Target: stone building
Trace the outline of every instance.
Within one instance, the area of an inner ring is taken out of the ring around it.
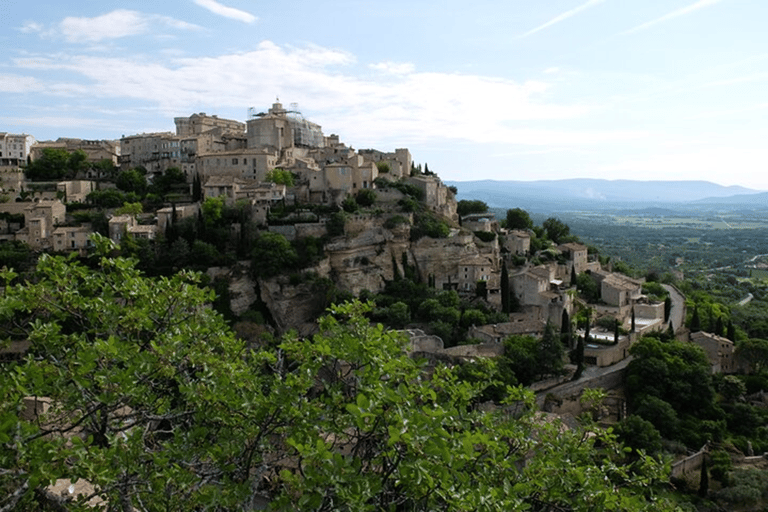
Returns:
[[[530,251],[530,233],[522,230],[509,230],[503,237],[503,248],[505,248],[508,254],[519,256],[526,256]]]
[[[358,153],[366,160],[376,164],[380,162],[386,163],[389,170],[387,173],[382,173],[382,177],[395,181],[403,177],[410,175],[412,163],[412,157],[409,150],[404,148],[400,148],[392,152],[383,152],[373,149],[369,149],[359,150]]]
[[[96,189],[96,184],[94,181],[84,180],[71,180],[57,183],[57,192],[62,193],[65,203],[85,203],[88,195]]]
[[[733,342],[726,338],[711,333],[703,332],[695,332],[690,334],[690,338],[691,342],[701,347],[704,351],[711,366],[712,373],[735,373],[738,369],[737,362],[734,353],[735,347]]]
[[[569,273],[572,267],[576,274],[580,274],[588,269],[588,250],[586,246],[578,243],[566,243],[558,246],[557,248],[568,260]]]
[[[181,138],[170,132],[133,135],[121,139],[120,167],[124,170],[141,166],[151,173],[163,172],[171,167],[182,167]]]
[[[37,141],[31,148],[30,157],[33,161],[41,157],[45,149],[57,149],[64,150],[71,153],[80,150],[86,154],[86,158],[88,162],[96,163],[105,160],[109,161],[115,166],[119,164],[120,148],[120,142],[112,140],[87,140],[75,138],[59,138],[54,141]]]
[[[52,244],[51,249],[55,251],[64,252],[77,252],[83,256],[88,249],[92,247],[90,236],[94,233],[90,225],[82,225],[84,226],[64,227],[59,227],[54,230],[52,234]]]
[[[195,113],[188,117],[178,117],[173,119],[176,126],[176,134],[180,137],[191,137],[218,130],[220,134],[228,133],[245,134],[246,124],[238,121],[221,118],[215,115],[210,116],[204,113]]]
[[[26,164],[30,155],[31,149],[36,140],[31,135],[23,134],[12,134],[5,132],[0,132],[0,168],[5,167],[17,168]]]
[[[468,338],[472,338],[487,342],[500,343],[504,341],[507,337],[515,335],[528,335],[538,337],[543,336],[547,322],[541,320],[535,311],[510,314],[510,321],[496,324],[490,324],[479,326],[471,326],[468,332]]]
[[[43,201],[29,204],[24,208],[25,223],[25,227],[20,230],[16,233],[15,238],[28,244],[31,248],[36,250],[47,249],[51,247],[53,231],[59,224],[64,222],[66,214],[66,206],[59,200]]]

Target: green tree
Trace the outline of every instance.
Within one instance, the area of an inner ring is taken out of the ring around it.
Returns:
[[[653,424],[640,416],[635,414],[631,414],[615,426],[614,429],[619,439],[624,443],[637,451],[642,450],[651,455],[655,455],[661,452],[662,448],[662,439],[660,434]]]
[[[501,295],[502,312],[508,315],[511,311],[510,292],[510,288],[509,277],[506,262],[503,262],[502,266],[500,287]]]
[[[737,356],[742,360],[748,363],[752,372],[757,373],[763,372],[768,366],[768,340],[756,338],[751,338],[737,342],[736,349]]]
[[[86,153],[81,150],[77,150],[71,153],[63,149],[46,148],[43,149],[39,158],[31,162],[26,166],[25,171],[27,178],[32,181],[49,181],[75,178],[78,172],[86,170],[88,166]]]
[[[210,197],[205,199],[201,207],[202,214],[206,225],[211,226],[218,223],[222,217],[224,209],[224,198],[220,196],[218,197]]]
[[[134,216],[138,215],[143,213],[143,206],[139,201],[134,203],[124,203],[122,206],[115,210],[115,215],[122,215],[126,214]]]
[[[557,244],[564,242],[570,234],[570,227],[566,224],[556,218],[551,217],[542,222],[542,227],[545,231],[547,238]]]
[[[277,233],[267,232],[263,232],[254,243],[252,254],[252,271],[256,277],[268,278],[282,273],[286,273],[295,268],[298,263],[298,255],[294,248],[283,235]]]
[[[192,201],[197,202],[201,201],[203,197],[202,182],[200,175],[197,172],[193,180],[192,193]]]
[[[477,214],[486,213],[488,210],[488,206],[485,202],[478,200],[460,200],[457,204],[457,214],[461,217],[471,214]]]
[[[135,268],[132,260],[104,257],[114,249],[106,239],[95,238],[101,257],[95,270],[66,258],[43,255],[38,262],[36,281],[6,287],[1,301],[0,314],[5,337],[30,340],[32,357],[2,367],[0,414],[0,503],[4,510],[46,510],[44,487],[59,478],[84,479],[96,486],[95,496],[111,504],[112,509],[186,510],[212,508],[239,509],[251,502],[259,482],[251,479],[265,463],[269,436],[288,421],[282,413],[290,384],[281,380],[277,373],[258,371],[269,359],[245,357],[244,345],[236,340],[220,316],[207,306],[214,299],[211,291],[199,287],[200,276],[189,272],[158,280],[143,277]],[[51,408],[36,422],[20,419],[25,395],[50,398]],[[69,503],[67,510],[89,510],[88,505]],[[7,270],[2,276],[6,283],[15,279]]]
[[[177,167],[170,167],[161,174],[154,177],[153,184],[153,191],[161,196],[165,195],[176,189],[188,192],[187,179],[185,174]]]
[[[377,196],[375,191],[371,189],[363,189],[358,192],[355,197],[355,201],[362,207],[370,207],[375,203]]]
[[[691,332],[697,332],[701,330],[701,323],[700,319],[697,305],[694,305],[693,311],[690,322],[690,328]]]
[[[555,326],[548,321],[545,326],[544,334],[539,342],[538,349],[537,366],[539,377],[560,375],[564,367],[564,349],[556,330]]]
[[[141,172],[141,170],[137,168],[133,168],[119,172],[116,178],[115,183],[118,189],[125,192],[134,192],[141,195],[145,193],[147,188],[147,182],[145,174]]]
[[[599,302],[601,295],[600,289],[597,283],[590,274],[586,272],[583,272],[577,275],[576,284],[577,289],[583,298],[589,303],[595,303]]]
[[[326,224],[326,228],[328,235],[332,237],[337,236],[342,236],[345,232],[345,226],[347,217],[343,211],[339,211],[331,214]]]
[[[520,208],[515,208],[506,210],[506,229],[512,229],[523,230],[532,229],[534,225],[532,220],[528,212]]]
[[[267,172],[266,177],[266,181],[271,182],[289,187],[294,186],[294,178],[293,174],[289,171],[281,168],[276,168]]]
[[[129,259],[105,257],[114,248],[106,240],[96,239],[101,256],[95,269],[62,257],[41,257],[36,281],[6,286],[0,301],[0,316],[6,337],[30,340],[32,357],[0,367],[0,490],[0,505],[5,510],[88,509],[86,503],[46,503],[45,487],[57,478],[84,479],[95,485],[95,496],[117,510],[248,510],[267,504],[274,510],[602,510],[673,510],[673,504],[657,495],[668,470],[650,458],[630,467],[622,465],[624,454],[612,433],[595,427],[564,429],[560,423],[541,422],[532,393],[521,388],[506,388],[511,409],[487,413],[471,406],[486,383],[481,371],[476,383],[458,379],[455,369],[439,366],[429,373],[405,353],[406,337],[365,320],[371,306],[357,302],[332,307],[319,322],[318,334],[307,340],[292,334],[273,344],[248,351],[210,305],[214,294],[198,286],[200,275],[186,272],[162,280],[143,277]],[[52,408],[35,422],[20,419],[24,396],[50,396]],[[17,277],[6,271],[2,275],[7,284]]]

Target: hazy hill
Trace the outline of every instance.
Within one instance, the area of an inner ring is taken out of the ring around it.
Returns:
[[[479,181],[445,181],[458,189],[458,199],[479,199],[496,208],[520,207],[533,212],[550,212],[589,209],[642,208],[665,205],[679,205],[697,201],[702,205],[709,203],[722,202],[721,198],[740,197],[727,204],[744,205],[747,200],[756,204],[767,204],[768,193],[737,186],[727,187],[704,181],[641,181],[625,180],[569,179],[570,180],[512,181],[483,180]]]

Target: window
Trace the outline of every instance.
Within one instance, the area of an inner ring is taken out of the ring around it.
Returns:
[[[238,163],[238,158],[233,158],[232,160],[232,164],[235,165],[239,164]]]

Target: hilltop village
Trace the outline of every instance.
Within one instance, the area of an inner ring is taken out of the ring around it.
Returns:
[[[120,141],[67,139],[39,142],[29,135],[0,134],[0,265],[6,286],[3,298],[6,337],[0,359],[15,377],[2,380],[7,399],[0,409],[5,438],[27,432],[26,440],[4,444],[10,456],[0,484],[13,503],[121,502],[124,508],[189,476],[203,499],[224,500],[229,481],[240,487],[231,497],[253,510],[305,498],[291,487],[303,478],[327,500],[326,482],[337,482],[342,494],[355,486],[337,478],[346,470],[357,483],[363,467],[376,487],[408,461],[392,485],[396,503],[417,466],[441,453],[425,475],[456,467],[455,482],[477,482],[500,469],[492,484],[514,480],[526,503],[543,504],[541,489],[567,501],[583,496],[584,480],[576,470],[565,494],[549,476],[553,467],[573,467],[575,460],[607,461],[611,470],[588,471],[612,499],[624,483],[603,476],[644,459],[656,476],[640,476],[640,501],[646,505],[648,484],[707,492],[708,480],[687,488],[692,473],[705,475],[710,462],[727,501],[729,463],[763,466],[766,459],[753,453],[768,446],[765,392],[749,374],[750,391],[734,374],[752,372],[768,362],[768,345],[753,339],[735,351],[734,334],[707,307],[712,332],[703,332],[695,300],[688,315],[680,285],[629,277],[630,269],[582,243],[555,217],[535,226],[527,212],[515,207],[499,220],[482,201],[463,200],[425,165],[415,163],[409,150],[354,149],[278,102],[264,113],[250,111],[246,123],[200,113],[174,119],[176,132],[126,135]],[[97,472],[89,467],[92,456],[108,452],[124,459],[106,457]],[[174,459],[188,462],[177,464],[156,489],[157,475]],[[327,468],[329,476],[313,482],[311,468]],[[477,510],[487,497],[485,488],[474,505],[455,508]],[[51,474],[50,454],[65,461]],[[454,478],[435,478],[435,490]],[[70,258],[36,258],[50,252]],[[145,464],[149,453],[157,453],[157,462]],[[37,470],[37,484],[23,481]],[[526,490],[521,480],[543,485]],[[444,440],[467,434],[452,446]],[[629,448],[614,450],[617,439]],[[450,491],[439,502],[456,499]],[[339,509],[332,498],[326,510]]]
[[[455,189],[445,186],[437,175],[414,164],[408,148],[386,152],[373,149],[353,150],[336,135],[324,136],[321,126],[305,119],[297,110],[275,102],[267,112],[250,111],[246,123],[201,113],[174,119],[176,131],[125,136],[119,141],[58,140],[39,142],[29,135],[0,134],[3,201],[0,205],[0,239],[25,243],[34,251],[88,253],[94,232],[100,232],[115,241],[150,244],[178,235],[175,226],[198,222],[201,230],[214,208],[236,208],[240,215],[227,226],[233,239],[274,239],[295,244],[308,241],[323,246],[302,264],[280,268],[280,262],[254,261],[208,267],[210,277],[227,281],[226,293],[233,316],[241,316],[257,302],[264,305],[277,333],[296,328],[301,335],[313,332],[317,316],[322,313],[328,289],[316,285],[323,280],[348,297],[379,292],[399,276],[409,275],[437,290],[453,290],[460,296],[505,314],[504,321],[470,326],[466,336],[477,343],[448,347],[440,337],[411,330],[414,351],[471,358],[481,354],[497,354],[502,341],[510,335],[542,336],[548,323],[559,328],[589,305],[592,312],[590,337],[584,349],[584,363],[605,367],[627,358],[629,345],[647,332],[669,330],[683,335],[684,304],[680,296],[677,315],[670,316],[670,305],[643,291],[643,282],[605,268],[586,246],[575,241],[555,242],[531,252],[531,230],[502,228],[491,212],[458,214]],[[714,336],[698,341],[709,353],[713,369],[732,365],[733,342]],[[576,291],[578,276],[589,276],[598,294],[590,305]],[[151,201],[133,202],[139,187],[164,183],[166,188]],[[69,171],[64,175],[50,172],[56,161]],[[106,213],[95,223],[92,211],[97,206]],[[509,293],[515,307],[510,308],[502,295]],[[569,348],[574,349],[579,336],[571,336]],[[258,270],[261,266],[277,268],[269,272]],[[245,225],[258,227],[253,233]]]

